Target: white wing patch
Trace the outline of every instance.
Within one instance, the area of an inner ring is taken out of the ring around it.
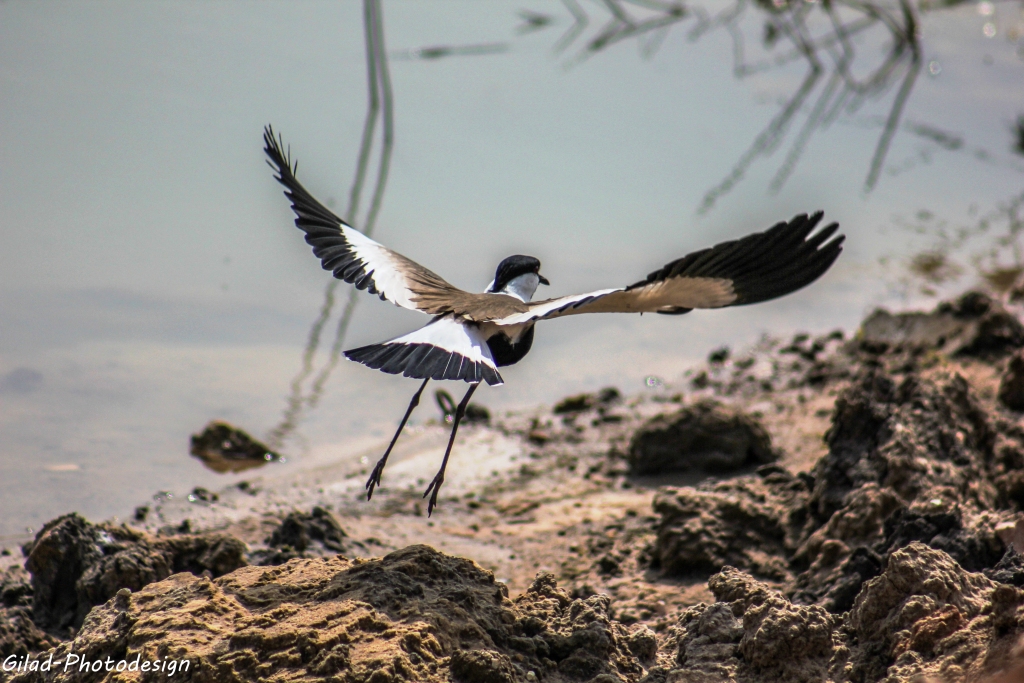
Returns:
[[[448,315],[405,335],[383,343],[388,344],[426,344],[459,354],[473,362],[482,363],[496,370],[496,366],[486,341],[478,329],[461,323]]]
[[[413,295],[402,267],[407,260],[348,225],[341,223],[339,227],[344,239],[348,242],[353,258],[359,261],[365,271],[372,279],[374,290],[384,299],[398,306],[409,309],[419,310],[412,299]]]

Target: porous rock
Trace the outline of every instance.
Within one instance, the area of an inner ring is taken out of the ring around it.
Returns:
[[[575,601],[556,585],[552,575],[541,575],[516,602],[509,601],[505,587],[472,561],[442,554],[426,546],[411,546],[375,560],[297,559],[278,567],[245,567],[217,580],[179,573],[132,594],[124,591],[90,613],[74,641],[60,645],[55,654],[58,659],[72,651],[88,660],[189,659],[188,679],[195,682],[325,680],[356,683],[524,681],[532,670],[537,679],[557,683],[595,680],[638,681],[644,669],[631,648],[638,640],[611,618],[605,595]],[[13,678],[15,682],[80,680],[59,670],[45,674],[38,671]]]
[[[836,614],[850,609],[864,581],[878,575],[889,554],[915,540],[946,551],[972,572],[995,566],[1005,549],[995,532],[994,511],[1007,496],[1003,479],[993,473],[999,436],[966,381],[960,375],[942,370],[924,374],[913,371],[899,379],[869,364],[837,398],[832,425],[826,436],[830,451],[813,468],[814,487],[805,512],[795,510],[790,520],[803,519],[802,543],[790,559],[794,568],[801,571],[789,595],[801,604],[820,604]]]
[[[675,660],[662,679],[671,682],[722,681],[757,683],[767,681],[849,683],[899,683],[907,681],[934,681],[1015,680],[1011,673],[1024,670],[1024,649],[1021,644],[1024,633],[1024,589],[994,583],[981,574],[964,571],[948,554],[915,541],[891,554],[883,573],[867,582],[849,612],[834,616],[818,605],[804,606],[791,603],[781,593],[730,566],[712,577],[708,584],[718,602],[698,605],[683,612],[666,640],[675,650]]]
[[[983,524],[965,527],[959,505],[944,509],[941,500],[935,500],[929,504],[897,509],[884,523],[885,538],[877,547],[878,551],[885,556],[916,541],[946,552],[962,567],[968,571],[981,571],[997,564],[1003,556],[1004,550],[1003,543],[995,534],[994,527]]]
[[[1018,412],[1024,411],[1024,353],[1017,353],[1011,358],[1001,379],[998,391],[998,399],[1005,407]]]
[[[994,508],[999,494],[988,475],[986,463],[992,458],[995,435],[984,413],[963,377],[955,373],[939,372],[927,377],[912,373],[898,382],[870,368],[837,398],[832,426],[826,435],[830,451],[814,467],[815,489],[810,503],[812,516],[821,524],[846,505],[846,497],[857,488],[873,484],[908,504],[919,499],[950,498],[981,510]]]
[[[1024,588],[1024,555],[1016,551],[1013,545],[1009,545],[1006,550],[1004,556],[992,567],[983,572],[987,577],[996,582]]]
[[[655,513],[659,515],[657,538],[654,549],[656,564],[669,575],[710,575],[728,565],[741,568],[761,576],[778,579],[786,577],[786,518],[788,511],[784,500],[766,483],[755,477],[742,477],[696,487],[665,487],[656,495],[653,505]]]
[[[751,416],[709,400],[685,407],[673,414],[655,416],[634,434],[629,445],[628,459],[631,473],[635,475],[651,475],[677,471],[700,470],[711,472],[725,472],[746,466],[770,463],[777,459],[777,453],[773,450],[769,433],[756,419]]]
[[[289,560],[300,557],[320,556],[346,552],[347,535],[341,525],[329,511],[319,506],[315,506],[310,513],[295,511],[288,514],[266,540],[269,549],[255,551],[249,555],[253,565],[272,566],[283,564]]]
[[[711,605],[702,604],[683,612],[673,635],[676,643],[675,670],[668,672],[667,681],[737,681],[741,682],[790,681],[797,683],[825,680],[830,660],[834,653],[833,631],[837,623],[836,618],[820,607],[794,605],[773,589],[732,567],[727,567],[710,579],[708,584],[718,602]]]
[[[846,627],[850,638],[848,646],[839,651],[830,669],[835,681],[882,681],[892,683],[931,676],[941,680],[975,680],[1013,665],[1008,656],[1021,631],[1021,607],[1024,603],[1024,592],[1010,586],[999,587],[981,574],[964,571],[948,554],[915,541],[892,554],[882,574],[866,583],[849,614]]]
[[[0,575],[0,661],[14,655],[18,657],[47,650],[59,643],[55,638],[41,630],[32,620],[32,612],[31,607],[32,591],[28,575],[22,567],[14,565],[7,568]]]
[[[245,544],[226,534],[189,534],[155,537],[122,525],[103,524],[93,525],[74,512],[49,521],[26,548],[26,569],[32,574],[33,604],[33,620],[41,627],[58,632],[78,627],[92,607],[104,603],[123,588],[137,590],[150,583],[161,580],[176,572],[207,573],[214,577],[223,575],[245,564]]]

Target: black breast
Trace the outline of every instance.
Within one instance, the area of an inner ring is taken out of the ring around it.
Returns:
[[[532,324],[526,331],[521,334],[518,342],[513,344],[508,336],[500,332],[490,337],[487,341],[491,354],[498,367],[513,365],[523,359],[531,349],[534,337],[534,328]]]

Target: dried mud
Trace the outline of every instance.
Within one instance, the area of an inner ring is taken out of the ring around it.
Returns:
[[[425,518],[420,493],[445,427],[424,427],[396,454],[372,502],[360,496],[368,465],[317,468],[285,480],[265,478],[185,501],[157,500],[132,525],[90,523],[72,514],[53,521],[22,549],[27,572],[13,565],[0,574],[0,655],[79,655],[88,660],[188,659],[192,666],[174,677],[193,681],[318,680],[372,683],[405,681],[658,683],[700,681],[851,682],[1024,680],[1024,549],[1024,331],[1019,312],[976,292],[927,313],[873,313],[851,339],[840,333],[763,341],[739,355],[720,349],[673,388],[627,398],[613,390],[568,398],[552,409],[497,416],[468,430],[453,458],[478,465],[450,471],[434,518]],[[166,674],[58,671],[0,674],[16,681],[155,680]]]

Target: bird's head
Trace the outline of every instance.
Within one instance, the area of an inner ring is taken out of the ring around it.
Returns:
[[[550,285],[549,281],[539,273],[541,264],[539,260],[531,256],[519,255],[513,255],[502,260],[497,267],[494,279],[487,291],[494,293],[502,293],[511,295],[526,301],[530,301],[539,284]]]

